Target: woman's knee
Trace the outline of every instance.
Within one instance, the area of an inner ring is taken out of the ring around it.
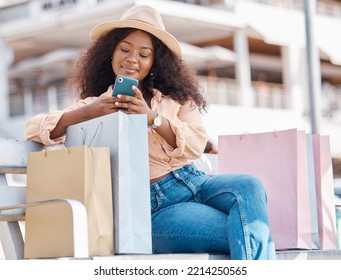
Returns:
[[[261,181],[258,177],[248,174],[221,174],[212,177],[206,181],[200,193],[201,197],[204,202],[221,195],[228,196],[230,200],[236,201],[239,199],[245,199],[249,198],[253,200],[260,198],[264,198],[266,201],[266,195],[265,190]]]
[[[247,190],[249,194],[251,193],[254,198],[258,197],[258,198],[267,200],[266,192],[263,184],[261,180],[257,177],[253,175],[246,174],[242,174],[240,180],[241,182]]]

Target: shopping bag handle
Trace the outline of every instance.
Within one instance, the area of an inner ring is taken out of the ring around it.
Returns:
[[[99,128],[103,126],[103,122],[102,121],[98,123],[94,134],[89,142],[90,143],[86,146],[91,146],[91,144],[95,138],[99,133],[97,132],[99,132]],[[79,129],[82,135],[82,144],[85,145],[85,132],[82,126],[80,126]]]
[[[44,149],[40,151],[43,153],[44,157],[47,157],[48,153],[49,150]],[[69,147],[63,146],[63,149],[69,154],[70,154],[70,150],[67,148]]]

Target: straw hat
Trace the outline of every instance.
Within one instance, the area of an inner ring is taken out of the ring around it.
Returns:
[[[180,57],[182,56],[181,51],[180,45],[176,38],[166,31],[161,17],[159,13],[153,8],[149,6],[145,5],[137,5],[139,6],[134,6],[126,11],[122,16],[120,20],[114,21],[109,21],[101,23],[95,26],[91,31],[89,36],[91,41],[95,42],[99,37],[115,28],[134,28],[142,30],[147,32],[153,35],[159,39],[171,50]]]

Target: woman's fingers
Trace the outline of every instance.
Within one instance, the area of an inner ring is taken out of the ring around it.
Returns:
[[[143,95],[141,91],[135,86],[132,86],[132,88],[135,94],[135,97],[140,100],[143,100]]]

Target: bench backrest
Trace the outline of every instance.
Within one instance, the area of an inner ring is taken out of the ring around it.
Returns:
[[[21,187],[10,186],[6,176],[8,174],[26,174],[27,166],[27,154],[30,152],[41,151],[45,147],[41,144],[35,142],[20,140],[0,138],[0,207],[17,204],[25,203],[26,196],[26,192],[25,188]],[[6,212],[6,214],[19,214],[18,210],[11,212]],[[1,216],[0,214],[0,221],[8,218]]]
[[[35,142],[22,140],[8,139],[4,138],[0,138],[0,174],[21,174],[26,173],[27,161],[27,155],[29,152],[40,151],[43,149],[43,145]]]

